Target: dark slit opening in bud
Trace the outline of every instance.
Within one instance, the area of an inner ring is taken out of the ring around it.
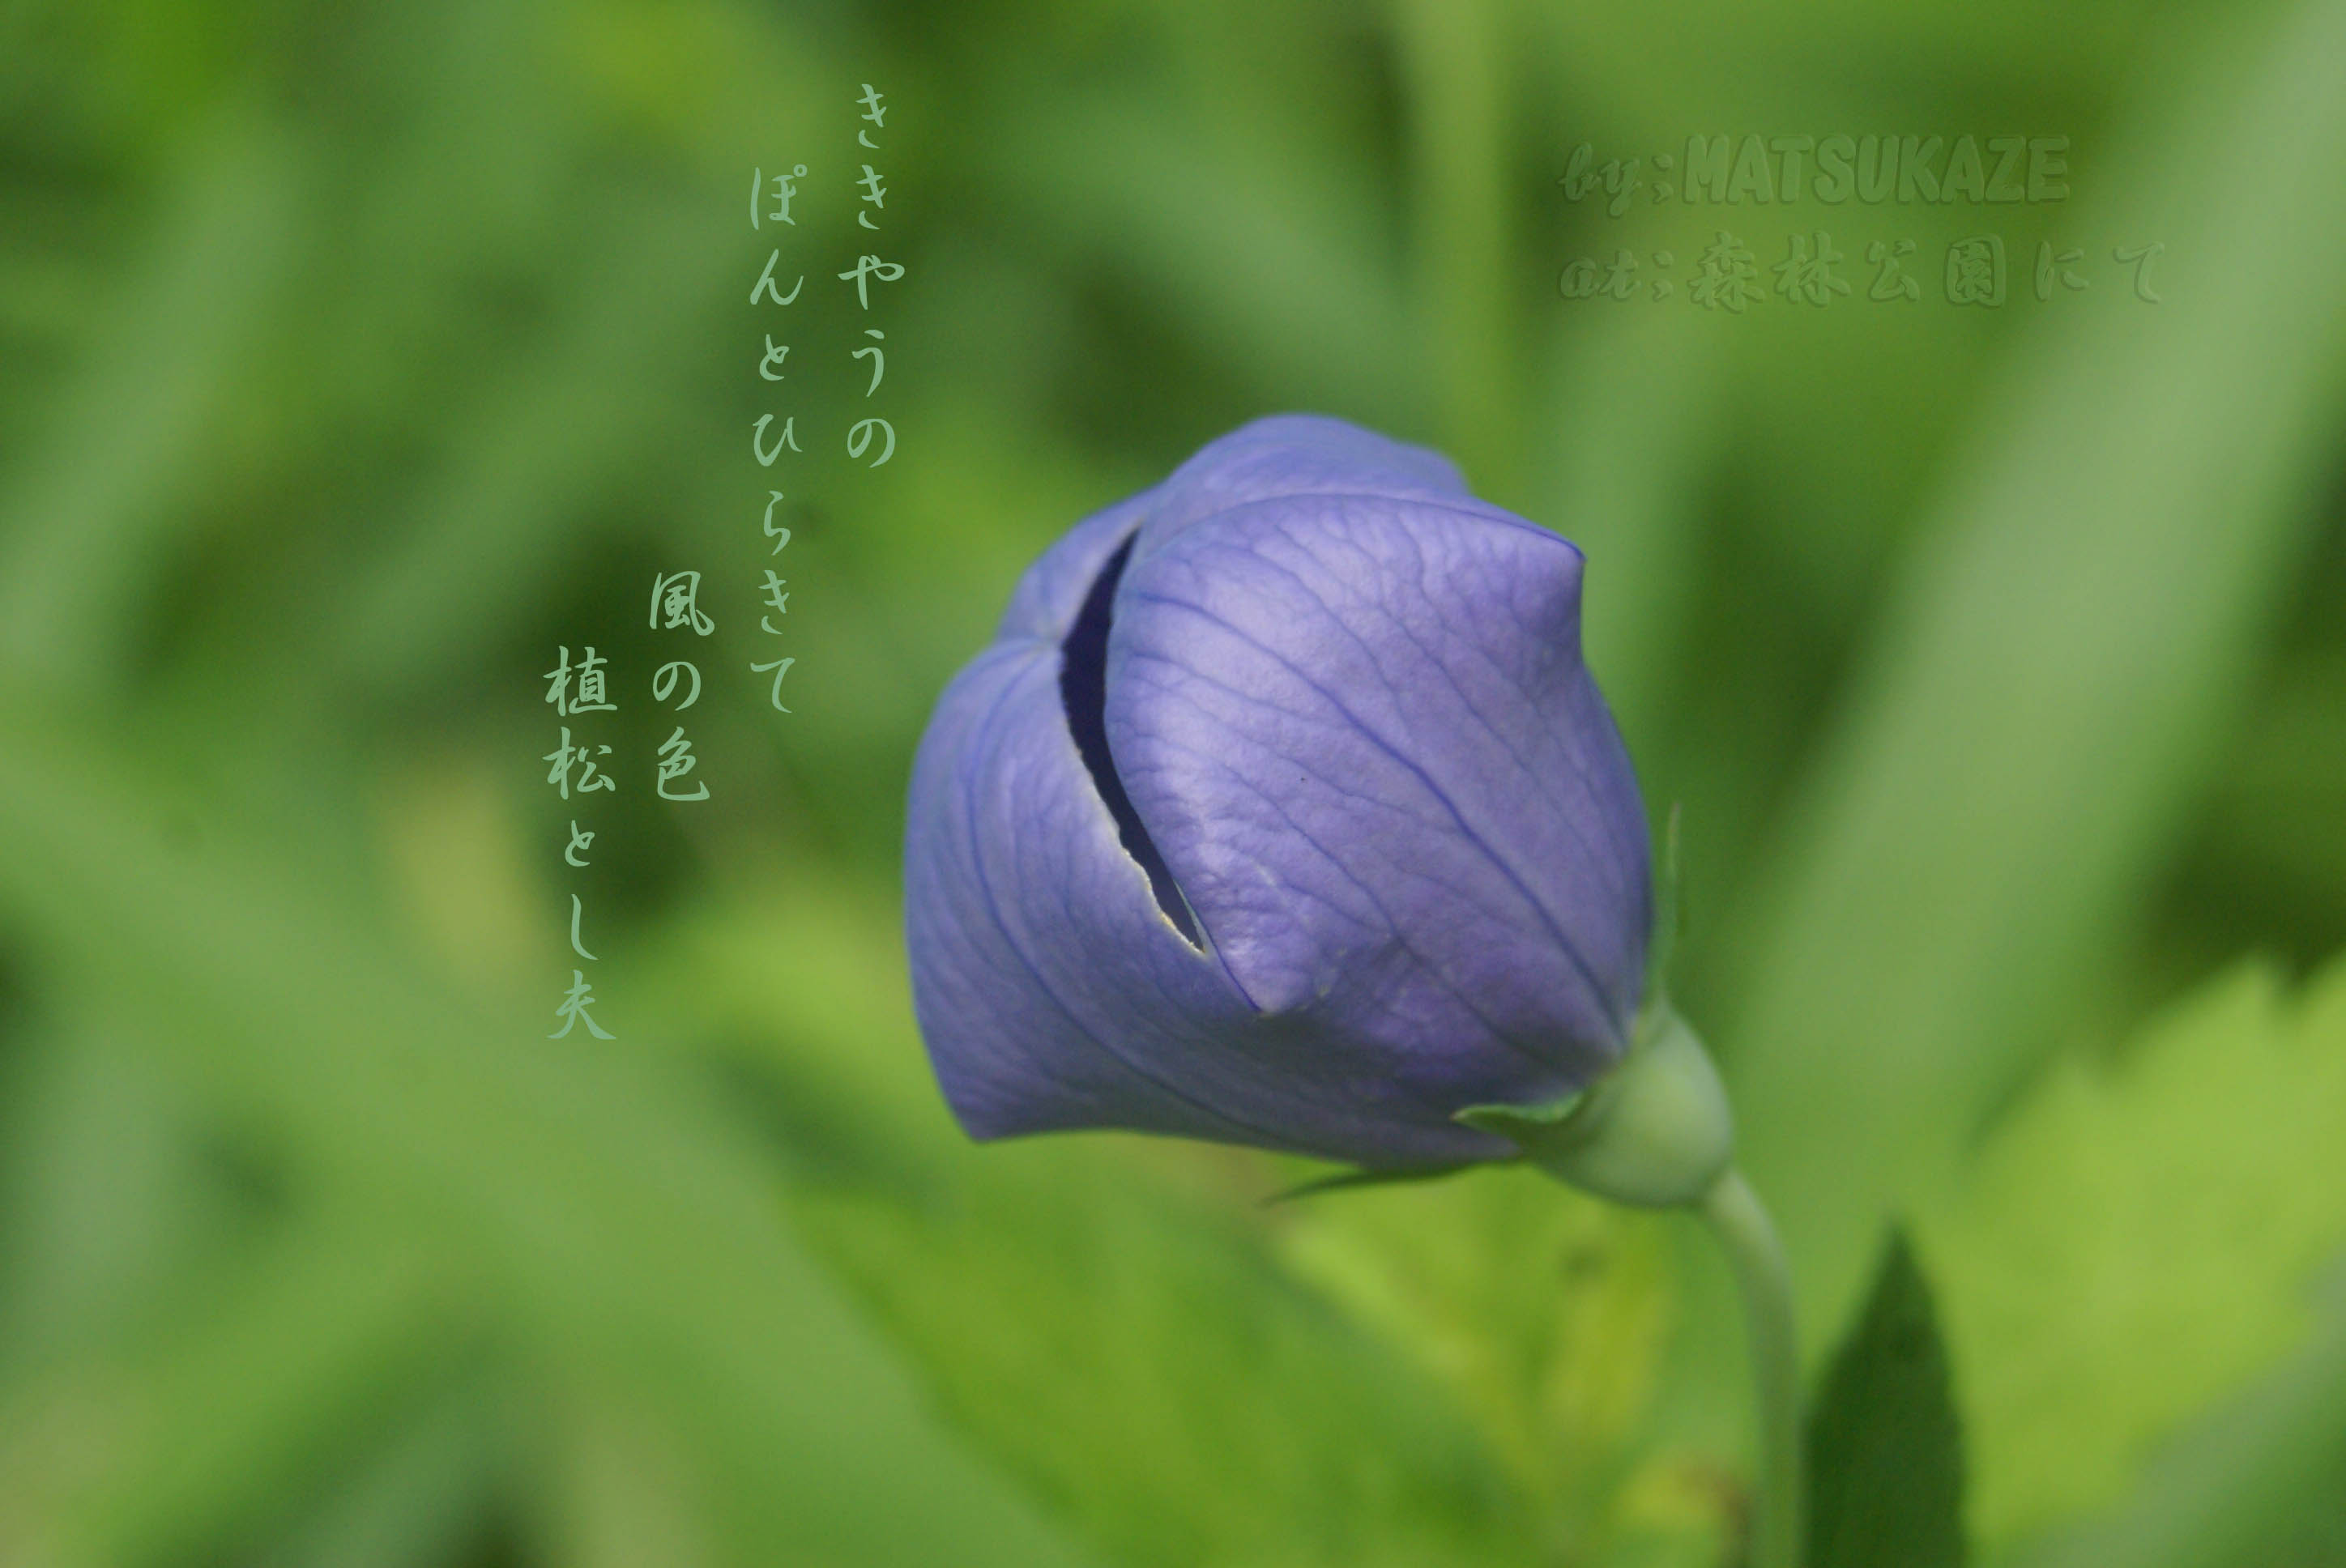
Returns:
[[[1145,872],[1157,903],[1191,946],[1205,951],[1185,899],[1137,814],[1114,767],[1105,731],[1105,663],[1114,596],[1135,541],[1128,536],[1104,565],[1062,646],[1061,693],[1071,735],[1099,796],[1117,826],[1122,846]]]

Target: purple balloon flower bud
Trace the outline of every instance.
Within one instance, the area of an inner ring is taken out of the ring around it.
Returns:
[[[1515,1156],[1513,1142],[1452,1119],[1467,1106],[1555,1103],[1602,1075],[1630,1048],[1651,921],[1647,831],[1629,759],[1578,646],[1582,555],[1561,537],[1472,497],[1447,461],[1330,418],[1282,415],[1215,441],[1156,487],[1081,522],[1026,572],[991,646],[950,684],[924,735],[913,778],[906,854],[908,936],[917,1015],[947,1101],[972,1136],[1113,1126],[1242,1143],[1393,1169]]]

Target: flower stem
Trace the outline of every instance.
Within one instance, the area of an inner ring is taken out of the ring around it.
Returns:
[[[1799,1351],[1790,1275],[1772,1223],[1756,1194],[1739,1171],[1729,1167],[1699,1202],[1700,1212],[1728,1255],[1743,1304],[1758,1398],[1760,1462],[1749,1558],[1750,1568],[1800,1568],[1803,1553],[1804,1465],[1800,1393]]]
[[[1456,1112],[1456,1121],[1512,1140],[1532,1165],[1569,1186],[1632,1207],[1698,1210],[1729,1255],[1744,1308],[1757,1389],[1760,1465],[1748,1568],[1800,1568],[1803,1555],[1804,1463],[1798,1346],[1791,1276],[1772,1223],[1750,1186],[1732,1166],[1733,1120],[1723,1085],[1699,1038],[1658,996],[1640,1016],[1635,1045],[1611,1073],[1578,1095],[1545,1105],[1478,1105]]]

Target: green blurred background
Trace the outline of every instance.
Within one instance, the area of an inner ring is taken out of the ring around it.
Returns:
[[[941,1108],[911,1023],[896,920],[903,785],[925,711],[1043,545],[1250,416],[1316,409],[1449,450],[1477,487],[1586,548],[1588,645],[1657,813],[1683,802],[1688,911],[1678,989],[1734,1081],[1749,1169],[1786,1225],[1820,1360],[1847,1323],[1891,1217],[1909,1223],[1950,1344],[1977,1561],[2090,1564],[2346,1564],[2346,506],[2341,506],[2346,5],[1817,4],[1696,11],[1494,0],[1086,0],[981,7],[679,0],[13,0],[0,10],[0,1564],[1717,1564],[1733,1560],[1748,1471],[1740,1342],[1723,1271],[1680,1220],[1610,1211],[1510,1170],[1265,1207],[1305,1164],[1113,1135],[971,1148]],[[2005,208],[1644,205],[1617,219],[1559,187],[1573,146],[1648,159],[1698,135],[2068,136],[2070,200]],[[1768,270],[1795,236],[1831,230],[1851,295],[1707,311],[1683,286],[1723,220]],[[615,793],[557,799],[543,670],[590,643],[611,660]],[[680,656],[709,678],[686,724],[710,799],[656,800],[650,669]],[[1562,267],[1671,249],[1676,299],[1565,299]],[[888,177],[874,249],[908,270],[862,314],[831,276],[867,246],[851,180],[868,159]],[[693,653],[635,619],[656,573],[699,569],[718,632]],[[1992,228],[2011,260],[2003,308],[1950,305],[1937,274],[1947,242]],[[887,330],[891,464],[847,463],[868,324]],[[549,1039],[580,891],[605,1041]],[[788,643],[756,631],[769,480],[787,489]],[[746,223],[750,172],[802,163],[795,229]],[[1912,238],[1919,301],[1869,301],[1868,244]],[[809,283],[790,314],[743,301],[774,247]],[[750,423],[795,409],[806,453],[758,468]],[[2084,291],[2030,288],[2043,240],[2083,250]],[[759,381],[760,331],[787,321],[789,383]],[[888,96],[878,154],[853,146],[864,82]],[[2113,250],[2160,243],[2147,303]],[[749,660],[794,655],[779,715]],[[570,817],[598,831],[589,871],[562,865]]]

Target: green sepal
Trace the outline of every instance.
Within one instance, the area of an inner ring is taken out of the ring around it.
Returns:
[[[1429,1181],[1443,1178],[1484,1162],[1464,1162],[1431,1166],[1392,1170],[1356,1169],[1310,1180],[1261,1199],[1261,1206],[1267,1207],[1332,1191]]]
[[[1484,1105],[1459,1110],[1453,1119],[1510,1140],[1533,1163],[1559,1180],[1614,1201],[1646,1208],[1675,1207],[1700,1201],[1727,1169],[1733,1152],[1732,1118],[1722,1085],[1704,1047],[1682,1020],[1663,1003],[1642,1012],[1631,1050],[1607,1074],[1572,1097],[1535,1105]]]
[[[1486,1105],[1467,1107],[1454,1114],[1454,1120],[1474,1128],[1504,1136],[1523,1145],[1537,1140],[1567,1121],[1587,1101],[1589,1092],[1584,1089],[1551,1104],[1530,1105]]]

